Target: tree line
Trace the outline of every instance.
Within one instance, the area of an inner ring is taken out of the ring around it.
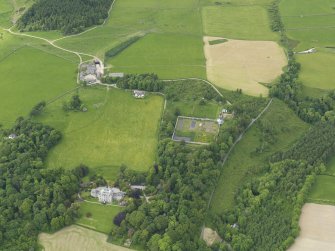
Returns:
[[[58,143],[61,138],[60,132],[48,126],[46,126],[28,119],[19,118],[11,129],[0,131],[0,234],[0,244],[1,250],[34,250],[37,246],[37,234],[42,231],[48,232],[55,231],[65,226],[73,223],[77,213],[78,206],[74,202],[78,190],[81,176],[72,171],[66,171],[62,169],[46,169],[44,166],[44,161],[49,150]],[[17,136],[12,139],[8,138],[9,133]]]
[[[125,74],[125,76],[121,78],[115,77],[108,77],[110,76],[105,77],[104,81],[109,84],[116,84],[117,88],[128,89],[134,89],[147,91],[152,92],[159,92],[163,90],[164,86],[163,82],[159,80],[157,75],[152,73],[145,73],[143,74]]]
[[[20,31],[34,31],[41,30],[45,31],[54,30],[61,30],[64,35],[74,34],[81,32],[86,28],[95,25],[102,24],[108,16],[108,11],[113,1],[113,0],[56,0],[58,1],[50,0],[39,0],[34,3],[22,16],[17,22],[17,26]]]

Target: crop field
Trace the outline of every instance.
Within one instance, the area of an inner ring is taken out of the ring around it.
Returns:
[[[242,89],[244,93],[251,95],[257,96],[261,95],[266,96],[268,95],[268,88],[263,85],[271,82],[279,76],[282,72],[282,68],[287,64],[287,60],[284,51],[277,43],[270,41],[254,41],[232,40],[220,44],[212,45],[209,42],[213,40],[215,41],[219,39],[218,37],[205,37],[205,48],[207,75],[208,79],[220,87],[231,90]]]
[[[287,251],[312,251],[316,250],[323,251],[329,251],[335,249],[335,232],[334,228],[335,220],[334,213],[335,215],[335,206],[324,205],[320,205],[308,203],[303,206],[302,212],[299,223],[301,229],[300,234],[293,245]]]
[[[0,74],[1,78],[7,81],[0,81],[0,106],[6,109],[1,109],[0,116],[0,123],[6,126],[12,125],[18,116],[26,116],[34,105],[42,100],[48,100],[65,92],[70,89],[75,87],[76,81],[76,64],[57,56],[29,46],[25,46],[19,43],[15,44],[14,40],[12,45],[9,41],[5,49],[13,48],[12,52],[7,50],[5,51],[0,50],[0,55],[2,55],[2,60],[0,60]],[[11,36],[7,39],[13,39]]]
[[[256,176],[261,172],[268,157],[278,151],[284,151],[296,141],[308,128],[307,124],[301,121],[285,104],[278,100],[274,100],[269,109],[260,120],[261,123],[270,123],[275,138],[275,142],[267,147],[268,148],[259,154],[255,150],[261,146],[262,133],[259,124],[254,125],[244,136],[242,140],[235,147],[222,170],[220,178],[213,197],[210,210],[211,210],[215,213],[221,213],[226,209],[231,209],[234,204],[234,196],[238,188],[242,186],[243,183]]]
[[[214,141],[219,132],[219,126],[216,121],[199,119],[195,118],[178,117],[177,123],[175,128],[173,140],[183,140],[186,142],[192,142],[209,143]]]
[[[43,251],[60,251],[58,250],[67,251],[81,251],[85,250],[96,251],[130,251],[132,250],[106,242],[107,238],[107,235],[78,226],[74,225],[65,228],[53,234],[49,234],[43,233],[39,235],[39,243],[44,247]]]
[[[331,67],[335,62],[335,49],[327,48],[328,47],[335,47],[335,16],[334,1],[330,0],[324,0],[321,5],[319,0],[314,0],[308,1],[308,5],[304,0],[285,0],[280,3],[282,17],[289,37],[291,39],[296,41],[297,45],[293,50],[298,52],[315,47],[317,51],[315,54],[299,55],[297,57],[298,61],[302,64],[302,70],[300,76],[302,81],[306,86],[324,89],[331,89],[335,88],[335,81],[334,83],[335,73]]]
[[[79,212],[80,218],[77,220],[76,224],[95,230],[102,233],[109,234],[112,229],[113,225],[113,220],[116,215],[123,209],[117,206],[112,206],[100,204],[96,204],[85,202],[81,202]]]
[[[242,4],[233,2],[232,4],[211,6],[205,7],[202,12],[204,31],[205,35],[210,36],[223,37],[232,39],[255,40],[278,40],[278,35],[271,31],[269,24],[269,19],[266,7],[267,6]]]
[[[62,132],[63,136],[62,140],[50,153],[47,160],[48,167],[52,168],[56,167],[73,168],[79,164],[83,163],[96,170],[108,180],[115,180],[115,177],[121,164],[125,164],[131,168],[141,171],[145,171],[154,163],[156,156],[157,132],[161,114],[163,103],[162,97],[153,95],[148,96],[143,100],[138,100],[134,98],[130,92],[126,92],[122,90],[114,89],[107,91],[103,88],[99,88],[81,89],[79,93],[81,99],[89,110],[86,112],[67,112],[63,111],[62,106],[63,102],[69,100],[71,95],[69,95],[48,106],[44,113],[40,116],[39,120],[54,127]]]

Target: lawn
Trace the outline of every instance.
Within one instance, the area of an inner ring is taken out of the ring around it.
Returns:
[[[26,116],[34,105],[42,100],[47,101],[65,92],[70,89],[75,87],[76,83],[76,72],[77,64],[73,62],[60,57],[29,46],[24,46],[22,41],[6,34],[4,41],[0,41],[0,43],[4,43],[4,47],[0,49],[0,72],[1,78],[6,81],[0,81],[0,104],[2,108],[0,114],[0,123],[7,127],[13,124],[17,117],[22,116]]]
[[[47,166],[51,168],[60,167],[69,168],[73,168],[79,164],[84,163],[109,180],[114,181],[121,163],[140,171],[146,171],[150,166],[154,164],[156,158],[157,132],[163,105],[163,98],[155,95],[150,95],[142,100],[138,100],[133,97],[131,93],[123,90],[113,89],[106,91],[106,88],[100,88],[93,88],[81,89],[79,92],[80,97],[88,109],[88,112],[65,112],[62,108],[63,102],[69,100],[71,95],[65,97],[48,106],[44,113],[40,116],[39,121],[43,122],[52,126],[61,131],[63,135],[62,141],[49,153],[47,161]]]
[[[268,14],[265,6],[253,5],[236,5],[233,4],[229,5],[222,5],[205,7],[202,12],[203,18],[204,35],[210,36],[221,37],[233,39],[256,40],[278,40],[278,35],[271,31],[270,27]]]
[[[258,122],[246,133],[241,141],[237,144],[224,166],[222,170],[220,178],[214,194],[210,209],[215,213],[221,213],[226,209],[231,209],[234,205],[234,197],[236,192],[245,182],[258,175],[262,172],[268,161],[267,160],[269,156],[278,151],[285,151],[307,130],[308,126],[297,117],[292,110],[287,107],[284,103],[278,100],[274,100],[269,109],[263,116],[260,121],[263,123],[270,124],[274,135],[274,143],[268,145],[262,153],[257,153],[255,150],[261,146],[262,132]]]
[[[124,209],[117,206],[113,206],[100,204],[96,204],[85,202],[82,203],[80,203],[80,207],[79,212],[80,217],[77,221],[76,224],[104,233],[109,234],[113,226],[114,226],[113,221],[114,217],[121,211]],[[92,215],[87,215],[89,213]]]
[[[334,82],[335,74],[332,66],[335,62],[335,50],[325,48],[328,47],[335,47],[335,17],[334,0],[324,0],[321,5],[319,0],[310,0],[307,5],[305,0],[282,0],[280,6],[282,17],[289,38],[296,41],[297,45],[294,49],[294,51],[300,51],[309,49],[315,47],[317,51],[315,54],[303,55],[299,55],[297,58],[302,65],[301,80],[307,86],[322,89],[335,89],[335,84]]]

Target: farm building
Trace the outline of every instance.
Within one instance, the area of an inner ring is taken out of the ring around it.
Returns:
[[[99,188],[92,189],[91,192],[91,196],[95,198],[98,198],[99,202],[104,203],[111,203],[114,201],[119,201],[123,199],[125,195],[125,192],[122,192],[120,189],[112,187],[113,188],[107,187],[97,187]]]
[[[144,98],[145,96],[145,91],[135,90],[132,92],[134,93],[134,97],[137,98]]]
[[[87,63],[83,63],[80,67],[80,72],[79,77],[81,82],[82,81],[90,84],[97,83],[98,83],[102,76],[103,76],[104,72],[103,64],[98,60],[95,60]]]
[[[124,77],[124,73],[111,73],[107,76],[111,77],[118,78],[123,78]]]
[[[84,81],[91,84],[91,83],[95,83],[97,80],[97,79],[96,75],[90,74],[88,75],[86,75],[83,79]]]

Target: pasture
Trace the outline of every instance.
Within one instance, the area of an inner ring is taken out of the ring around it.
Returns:
[[[39,235],[39,243],[43,246],[42,250],[47,251],[60,251],[58,250],[67,251],[130,251],[132,250],[106,242],[107,238],[107,235],[78,226],[72,225],[61,230],[53,234],[49,234],[43,233]]]
[[[309,127],[297,117],[292,110],[287,107],[284,103],[278,100],[274,100],[269,109],[253,127],[245,134],[243,138],[236,146],[222,169],[221,173],[211,204],[210,210],[215,213],[221,213],[226,209],[232,209],[234,205],[234,197],[239,187],[243,186],[243,184],[263,171],[264,168],[267,162],[267,158],[276,152],[287,150]],[[256,149],[262,146],[263,138],[263,133],[260,126],[260,123],[269,124],[273,131],[274,139],[273,144],[268,144],[267,148],[262,152],[257,152]]]
[[[82,202],[80,205],[79,214],[80,218],[75,223],[84,227],[87,227],[93,230],[107,234],[109,234],[113,226],[114,226],[113,221],[114,218],[123,208],[117,206],[113,206],[100,204],[95,204],[86,202]]]
[[[335,74],[331,66],[335,63],[335,56],[334,49],[330,49],[326,47],[335,47],[335,16],[334,1],[330,0],[322,1],[322,5],[319,0],[312,0],[307,3],[302,0],[282,0],[280,6],[281,14],[288,35],[290,39],[294,40],[297,45],[293,50],[298,52],[315,47],[317,51],[315,54],[302,55],[298,55],[297,59],[302,64],[302,70],[300,76],[303,83],[307,86],[322,89],[335,89],[335,81],[334,83]]]
[[[11,16],[13,12],[13,7],[11,3],[11,0],[3,0],[1,1],[0,2],[0,28],[3,27],[9,27],[11,23]]]
[[[197,77],[205,79],[206,76],[203,53],[203,45],[200,37],[191,35],[161,34],[148,34],[137,42],[115,57],[107,61],[107,64],[112,66],[112,70],[116,72],[136,73],[151,72],[157,73],[159,77],[164,79],[173,78],[178,78]]]
[[[215,41],[220,38],[215,37],[204,37],[207,75],[207,76],[210,81],[223,88],[230,90],[242,89],[243,92],[250,95],[257,96],[261,95],[266,96],[268,95],[268,88],[263,85],[270,83],[278,77],[283,72],[282,69],[287,63],[287,59],[283,50],[277,43],[270,41],[255,41],[229,40],[224,43],[213,45],[209,44],[211,40]]]
[[[216,121],[199,119],[198,118],[178,117],[178,119],[175,128],[173,140],[182,140],[186,142],[190,142],[209,143],[214,141],[219,132],[219,126]]]
[[[0,114],[0,123],[7,127],[13,124],[18,116],[26,116],[35,104],[43,100],[47,101],[57,96],[62,94],[68,90],[75,87],[76,83],[76,71],[77,65],[73,62],[45,51],[26,45],[22,42],[6,34],[4,50],[0,49],[0,56],[2,56],[0,63],[0,76],[4,81],[0,81],[0,104],[2,108]]]
[[[145,37],[134,44],[114,59],[107,61],[112,66],[116,66],[115,71],[124,71],[128,73],[153,71],[163,78],[196,77],[205,78],[205,74],[204,59],[202,45],[202,35],[201,14],[199,6],[199,1],[195,0],[173,1],[165,1],[141,0],[137,1],[127,0],[115,1],[111,15],[104,26],[96,28],[86,33],[57,41],[56,43],[67,48],[93,54],[103,58],[105,52],[115,47],[121,43],[136,35],[146,35]]]
[[[202,11],[204,32],[208,36],[224,37],[232,39],[255,40],[269,40],[274,41],[278,39],[278,35],[271,31],[266,6],[239,4],[234,2],[230,4],[204,7]]]
[[[46,124],[50,125],[62,132],[63,138],[59,144],[49,152],[47,162],[47,166],[51,168],[61,167],[68,168],[73,168],[82,163],[87,165],[110,181],[115,179],[116,175],[121,164],[125,164],[129,167],[139,171],[146,171],[155,162],[158,127],[163,106],[163,98],[159,96],[151,95],[142,100],[138,100],[133,97],[131,93],[123,90],[113,89],[108,90],[102,88],[95,88],[79,89],[80,98],[88,109],[88,112],[65,112],[62,108],[63,102],[69,100],[72,94],[68,95],[48,106],[45,111],[38,119]]]
[[[299,223],[301,229],[300,234],[293,245],[287,251],[312,251],[316,250],[321,251],[327,251],[335,249],[335,228],[334,230],[335,218],[334,216],[335,212],[335,206],[324,205],[320,205],[308,203],[303,206],[302,212]]]

